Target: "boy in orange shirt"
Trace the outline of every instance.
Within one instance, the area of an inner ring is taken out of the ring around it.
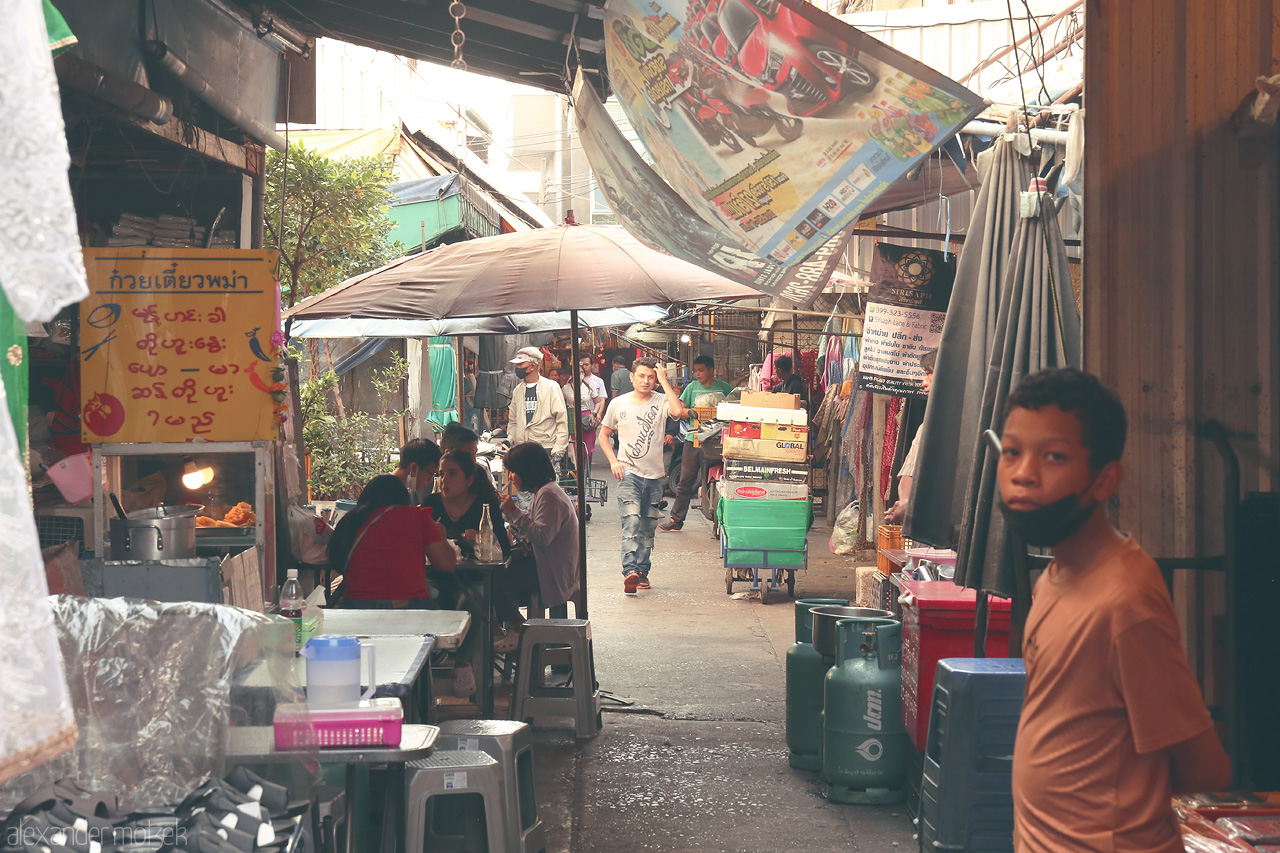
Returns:
[[[1026,377],[1008,398],[997,473],[1001,511],[1008,527],[1030,545],[1053,548],[1053,560],[1038,581],[1025,632],[1026,695],[1014,752],[1015,849],[1024,853],[1125,851],[1180,853],[1183,849],[1170,804],[1172,793],[1225,788],[1230,782],[1230,766],[1186,661],[1170,596],[1156,564],[1131,537],[1112,526],[1103,507],[1122,482],[1126,417],[1119,398],[1092,376],[1073,369],[1053,369]]]

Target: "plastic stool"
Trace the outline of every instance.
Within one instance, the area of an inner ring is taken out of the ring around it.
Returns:
[[[1012,756],[1025,691],[1026,671],[1022,659],[991,659],[950,658],[941,660],[937,666],[923,767],[920,797],[920,835],[923,851],[960,850],[982,853],[1012,850],[1013,810],[1011,787]]]
[[[439,751],[427,758],[410,762],[406,766],[406,816],[405,829],[406,851],[451,851],[455,853],[480,853],[517,850],[516,839],[507,836],[502,797],[502,768],[492,757],[481,751]]]
[[[549,718],[573,718],[577,738],[594,737],[602,726],[600,691],[595,675],[590,621],[573,619],[536,619],[528,621],[521,636],[518,667],[511,702],[511,719],[528,722],[536,728],[546,725],[542,721]],[[551,686],[546,683],[547,652],[556,653],[556,647],[568,647],[571,686]]]
[[[507,720],[450,720],[442,723],[436,745],[439,750],[479,750],[494,758],[502,767],[504,805],[508,837],[518,839],[520,844],[512,850],[520,853],[540,853],[545,850],[544,827],[538,817],[533,764],[533,740],[531,728],[523,722]]]

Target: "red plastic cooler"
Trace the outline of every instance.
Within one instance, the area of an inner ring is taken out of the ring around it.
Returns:
[[[940,659],[958,657],[969,658],[973,656],[974,627],[976,608],[976,590],[961,588],[950,581],[921,581],[902,579],[902,588],[915,598],[911,603],[903,605],[902,694],[902,714],[905,727],[919,750],[925,749],[936,667]],[[990,596],[986,650],[989,657],[1007,657],[1011,601]]]

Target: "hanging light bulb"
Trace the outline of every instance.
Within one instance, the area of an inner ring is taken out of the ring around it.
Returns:
[[[212,481],[214,474],[212,467],[198,468],[194,460],[188,459],[184,467],[184,473],[182,477],[183,485],[190,490],[197,489]]]
[[[682,334],[680,339],[682,343],[688,344],[691,343],[691,339],[690,335],[686,334]]]

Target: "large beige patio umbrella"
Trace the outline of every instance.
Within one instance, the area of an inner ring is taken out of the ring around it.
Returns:
[[[299,303],[284,316],[291,322],[339,318],[402,320],[432,320],[529,314],[533,312],[570,311],[575,410],[581,411],[578,343],[579,311],[686,302],[763,298],[761,293],[692,264],[647,247],[618,226],[563,226],[484,238],[441,246],[423,254],[399,259]],[[586,547],[585,524],[579,523],[580,618],[587,618]],[[586,515],[585,463],[580,442],[574,442],[577,461],[579,519]]]

